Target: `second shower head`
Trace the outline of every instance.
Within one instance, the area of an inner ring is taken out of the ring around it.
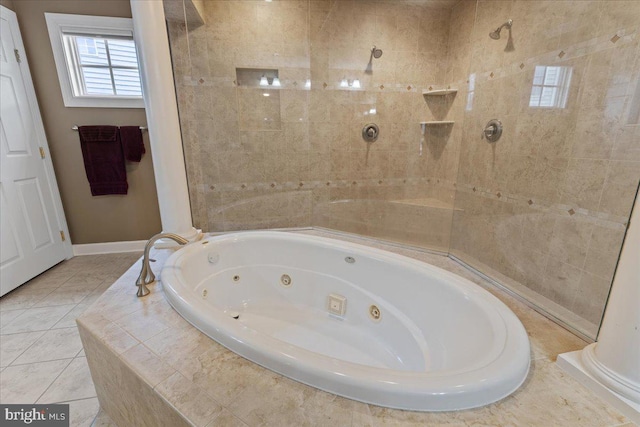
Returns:
[[[490,38],[496,40],[500,39],[500,35],[502,28],[506,27],[506,28],[510,29],[512,25],[513,22],[510,18],[508,21],[503,24],[494,31],[490,33],[489,34]]]

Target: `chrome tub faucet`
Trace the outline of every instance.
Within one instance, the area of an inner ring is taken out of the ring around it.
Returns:
[[[136,286],[138,287],[137,296],[142,297],[148,295],[150,291],[147,286],[155,281],[156,278],[150,267],[150,261],[149,254],[151,248],[156,241],[162,239],[170,239],[181,245],[189,244],[188,240],[174,233],[159,233],[149,239],[145,246],[141,272],[136,282]]]

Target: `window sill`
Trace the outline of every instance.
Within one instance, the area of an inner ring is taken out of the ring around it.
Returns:
[[[92,108],[144,108],[144,101],[142,98],[138,99],[99,97],[73,97],[69,99],[64,96],[64,103],[65,107]]]

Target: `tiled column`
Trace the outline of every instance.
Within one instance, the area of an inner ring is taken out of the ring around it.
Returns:
[[[166,25],[162,1],[130,0],[134,26],[134,35],[139,56],[145,105],[161,219],[163,231],[177,233],[190,240],[195,240],[201,233],[193,227],[191,214],[178,113]]]

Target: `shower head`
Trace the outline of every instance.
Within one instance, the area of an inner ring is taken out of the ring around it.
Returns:
[[[381,57],[383,53],[383,51],[375,46],[374,45],[371,51],[372,56],[377,59]]]
[[[500,33],[501,29],[500,28],[494,31],[489,34],[490,38],[496,40],[500,39]]]
[[[510,18],[508,21],[503,24],[494,31],[489,34],[490,38],[496,40],[500,39],[500,35],[502,28],[506,27],[506,28],[510,29],[512,25],[513,22]]]

